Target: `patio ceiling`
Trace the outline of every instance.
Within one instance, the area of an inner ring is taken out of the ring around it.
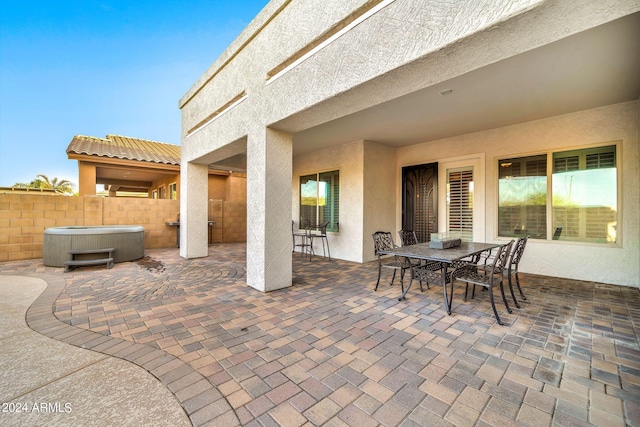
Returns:
[[[156,169],[158,170],[143,169],[140,165],[128,167],[126,166],[102,166],[96,167],[96,184],[105,185],[105,188],[109,188],[113,191],[146,192],[150,190],[153,182],[166,178],[169,175],[176,175],[180,172],[174,168],[167,170]]]
[[[476,70],[452,79],[352,114],[306,129],[296,128],[296,123],[305,122],[293,116],[274,124],[273,127],[293,133],[293,148],[294,156],[357,140],[370,140],[398,147],[421,143],[622,102],[640,99],[640,13],[636,13],[601,26]],[[300,114],[313,114],[314,107]],[[448,96],[440,93],[446,90],[453,90]],[[319,109],[328,107],[325,102]]]

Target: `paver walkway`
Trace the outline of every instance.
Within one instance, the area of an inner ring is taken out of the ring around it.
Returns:
[[[20,274],[44,278],[52,291],[45,301],[69,330],[51,333],[58,339],[132,361],[154,374],[174,393],[195,425],[358,425],[541,426],[559,425],[640,426],[640,293],[639,289],[531,275],[520,276],[527,300],[511,314],[500,312],[506,327],[495,324],[486,292],[477,292],[475,300],[462,301],[463,286],[457,285],[451,317],[442,310],[442,290],[435,285],[421,294],[417,286],[399,303],[400,285],[381,284],[379,292],[372,292],[377,274],[376,264],[360,264],[315,257],[311,262],[294,254],[294,286],[265,294],[248,287],[245,281],[245,246],[241,244],[211,245],[209,258],[183,260],[175,249],[145,251],[147,256],[138,262],[117,264],[113,269],[89,268],[62,274],[62,269],[46,268],[38,261],[0,263],[0,274]],[[45,308],[33,319],[36,330],[46,328]]]

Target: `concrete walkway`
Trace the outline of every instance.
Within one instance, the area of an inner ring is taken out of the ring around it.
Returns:
[[[39,278],[0,275],[0,391],[0,425],[6,426],[65,425],[102,425],[137,426],[148,425],[187,426],[192,424],[173,394],[161,383],[145,370],[126,361],[92,351],[79,348],[44,336],[30,329],[25,322],[27,310],[46,288],[48,284]]]

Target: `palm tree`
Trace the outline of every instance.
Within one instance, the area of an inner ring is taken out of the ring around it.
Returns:
[[[14,187],[24,188],[45,189],[51,189],[61,194],[73,194],[73,183],[67,180],[55,178],[55,176],[51,181],[49,177],[43,174],[38,174],[34,180],[27,184],[23,183],[16,183]]]

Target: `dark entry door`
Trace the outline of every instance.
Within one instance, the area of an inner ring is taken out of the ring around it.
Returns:
[[[407,167],[403,167],[402,172],[402,187],[403,191],[402,204],[402,229],[415,231],[419,242],[426,242],[430,241],[430,233],[437,233],[437,187],[438,167],[437,163],[427,164]]]

